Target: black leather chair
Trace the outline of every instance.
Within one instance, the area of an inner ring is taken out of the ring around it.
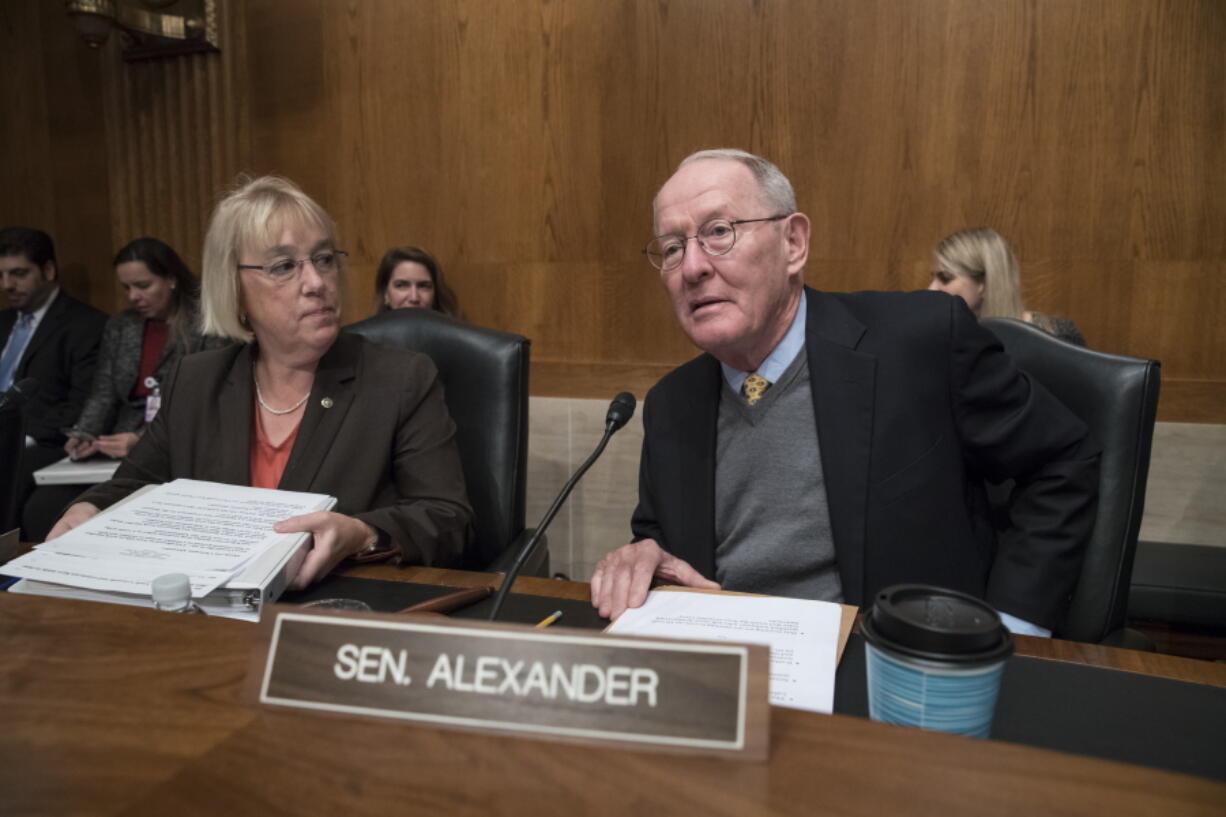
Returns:
[[[1068,344],[1023,321],[1011,319],[987,319],[982,323],[995,333],[1018,366],[1042,384],[1087,424],[1103,448],[1097,517],[1068,614],[1054,635],[1067,639],[1138,648],[1153,648],[1143,636],[1125,628],[1131,577],[1143,509],[1160,381],[1160,362],[1100,352]]]
[[[344,328],[374,341],[398,345],[429,355],[438,367],[447,405],[456,424],[458,444],[469,497],[474,513],[474,540],[463,559],[462,567],[477,570],[505,570],[509,567],[519,546],[530,532],[524,528],[528,430],[528,390],[530,342],[527,338],[469,324],[427,309],[401,309],[384,312]],[[548,576],[547,543],[543,540],[522,573],[529,575]]]
[[[21,485],[22,469],[22,457],[24,449],[24,423],[22,413],[18,407],[6,407],[0,410],[0,533],[4,533],[19,526],[20,510],[17,506],[17,499]]]
[[[1132,576],[1128,618],[1146,620],[1195,629],[1226,630],[1226,547],[1213,545],[1139,541]]]

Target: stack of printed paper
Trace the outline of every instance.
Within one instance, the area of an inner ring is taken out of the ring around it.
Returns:
[[[255,620],[260,604],[275,600],[298,566],[293,557],[305,548],[308,534],[278,534],[271,527],[277,522],[292,516],[332,508],[336,499],[322,494],[291,492],[182,479],[145,489],[67,533],[0,567],[0,572],[26,580],[12,587],[14,591],[150,605],[150,584],[156,577],[170,573],[188,574],[193,592],[208,612]]]

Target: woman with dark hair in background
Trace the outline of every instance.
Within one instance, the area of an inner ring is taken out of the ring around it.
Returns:
[[[77,460],[97,452],[119,459],[127,455],[138,439],[140,431],[156,412],[162,380],[184,354],[198,351],[206,346],[198,326],[198,281],[178,255],[167,243],[147,237],[133,240],[118,251],[113,264],[130,307],[109,319],[103,337],[93,388],[64,449]]]
[[[384,256],[378,268],[375,283],[376,312],[411,307],[433,309],[449,316],[464,319],[457,297],[446,283],[441,269],[435,259],[423,249],[411,245],[391,248]]]
[[[1025,310],[1022,305],[1019,266],[1015,256],[1005,239],[993,230],[981,227],[959,231],[946,237],[936,246],[933,276],[929,289],[943,291],[963,298],[977,318],[1006,317],[1024,320],[1063,340],[1082,346],[1086,345],[1085,338],[1071,320]]]
[[[198,329],[198,281],[173,248],[158,239],[146,237],[131,241],[116,254],[113,265],[130,307],[108,319],[103,335],[91,392],[74,427],[64,430],[69,437],[63,449],[74,459],[83,459],[97,453],[120,460],[132,450],[145,426],[157,412],[162,381],[184,355],[224,341],[207,344]],[[41,486],[30,495],[23,509],[23,527],[29,541],[41,541],[60,512],[84,487],[82,486]]]

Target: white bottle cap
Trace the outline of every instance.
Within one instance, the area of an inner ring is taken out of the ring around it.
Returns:
[[[172,573],[157,577],[151,584],[153,601],[159,606],[165,608],[177,608],[185,606],[191,602],[191,590],[189,578],[186,574],[178,573]]]

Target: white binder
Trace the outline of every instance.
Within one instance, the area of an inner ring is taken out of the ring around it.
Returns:
[[[263,553],[256,556],[234,577],[208,594],[194,599],[208,614],[253,621],[258,621],[262,606],[275,602],[285,590],[291,577],[295,575],[309,549],[310,533],[285,534]],[[9,588],[10,592],[153,607],[150,593],[128,593],[93,589],[24,578]],[[157,487],[152,485],[139,490],[101,513],[107,513]],[[327,510],[335,506],[335,497],[327,497],[327,502],[318,510]]]

